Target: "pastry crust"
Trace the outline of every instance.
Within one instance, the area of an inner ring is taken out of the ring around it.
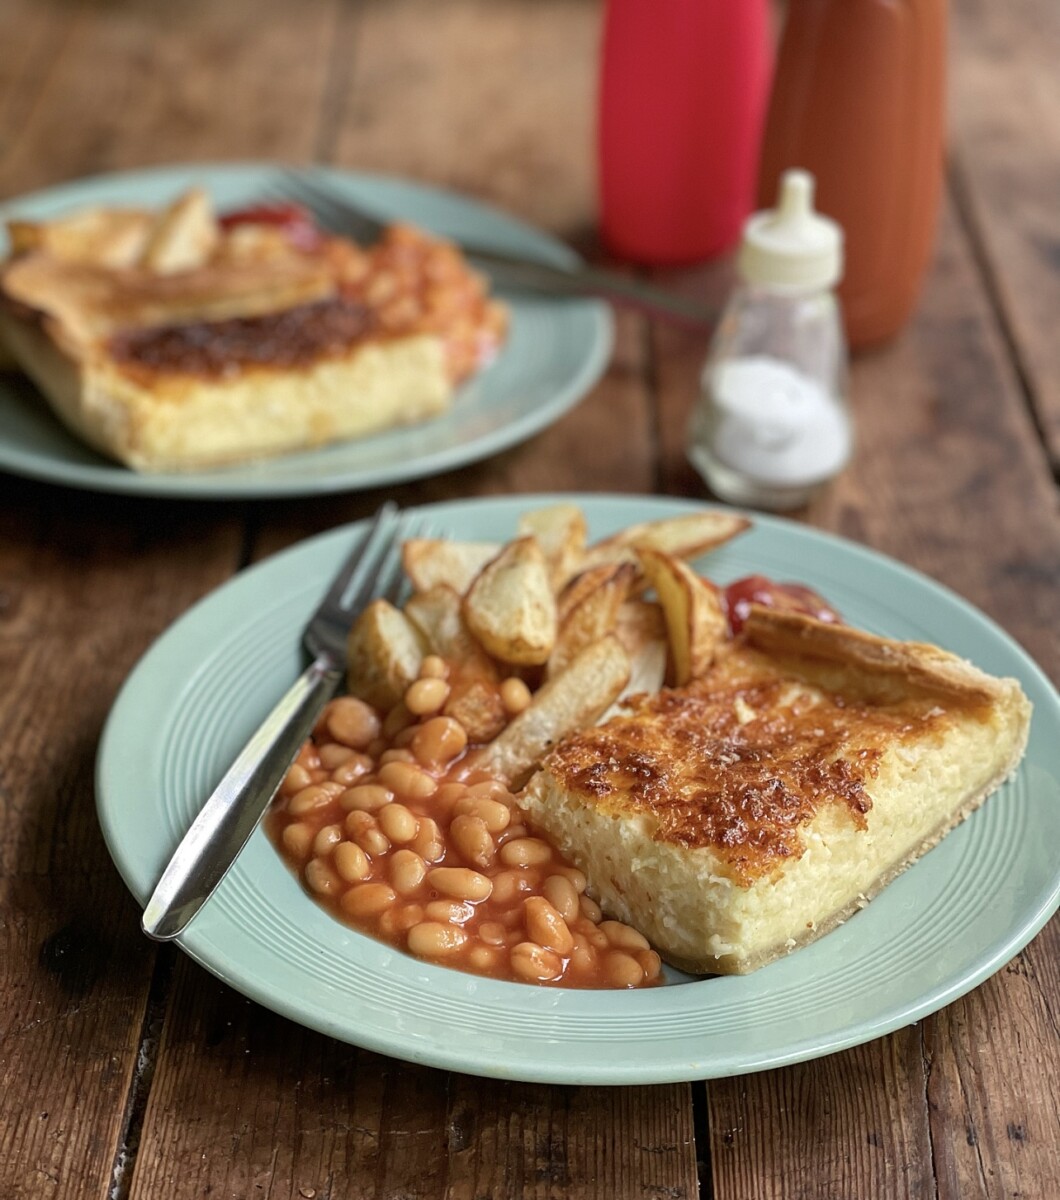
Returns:
[[[568,739],[549,755],[520,800],[532,818],[585,872],[604,910],[640,929],[668,962],[695,973],[747,973],[821,936],[846,920],[978,807],[1016,768],[1026,745],[1031,707],[1015,680],[996,679],[934,646],[894,641],[800,615],[756,608],[739,638],[702,678],[689,686],[635,699],[630,712]]]

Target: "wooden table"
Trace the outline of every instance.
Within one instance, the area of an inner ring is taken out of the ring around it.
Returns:
[[[248,562],[373,509],[381,494],[256,504],[173,503],[90,495],[3,477],[0,493],[0,1196],[11,1197],[254,1198],[703,1197],[1055,1197],[1060,1194],[1058,923],[982,987],[933,1017],[875,1042],[813,1063],[727,1081],[620,1089],[525,1086],[444,1074],[377,1057],[308,1032],[244,1000],[174,950],[157,950],[139,934],[138,913],[105,852],[93,809],[93,758],[104,716],[133,661],[177,615]],[[0,0],[0,196],[85,174],[170,160],[278,157],[393,171],[483,196],[592,250],[591,107],[599,5],[591,0],[246,0],[78,4],[72,0]],[[1054,471],[1060,459],[1060,75],[1060,11],[1050,0],[960,0],[954,18],[950,179],[933,268],[915,322],[895,345],[857,360],[851,385],[861,438],[855,464],[804,518],[905,560],[948,584],[1001,622],[1056,677],[1060,533]],[[396,491],[402,503],[501,492],[572,489],[703,495],[683,456],[683,430],[704,348],[702,339],[622,314],[610,372],[574,412],[531,442],[480,465]],[[666,282],[708,299],[724,294],[727,266],[666,275]]]

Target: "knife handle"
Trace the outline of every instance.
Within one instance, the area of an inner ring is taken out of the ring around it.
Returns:
[[[142,919],[143,932],[157,941],[167,941],[180,934],[220,883],[267,810],[293,760],[327,702],[336,694],[342,675],[341,669],[326,655],[319,656],[300,676],[256,731],[204,805],[179,844],[147,904]]]

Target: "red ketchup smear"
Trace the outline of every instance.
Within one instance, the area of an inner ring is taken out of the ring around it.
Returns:
[[[303,206],[293,203],[251,205],[225,214],[220,217],[220,226],[226,230],[241,225],[249,224],[270,225],[279,228],[295,248],[307,251],[315,250],[323,239],[323,235],[308,210]]]
[[[760,575],[751,575],[728,585],[723,592],[730,626],[734,635],[741,631],[753,604],[789,611],[804,613],[824,622],[833,623],[843,623],[840,615],[817,593],[804,585],[793,583],[778,583]]]

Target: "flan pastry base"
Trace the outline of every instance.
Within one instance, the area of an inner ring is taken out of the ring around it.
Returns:
[[[746,974],[816,939],[847,919],[979,806],[1016,768],[1026,745],[1031,706],[1014,679],[995,679],[934,646],[896,642],[802,616],[755,608],[742,637],[725,648],[707,675],[688,686],[634,699],[628,714],[565,740],[548,756],[519,801],[532,819],[587,875],[592,893],[607,912],[641,930],[669,963],[692,973]]]

